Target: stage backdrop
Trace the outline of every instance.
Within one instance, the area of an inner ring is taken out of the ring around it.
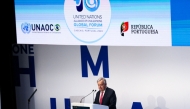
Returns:
[[[117,97],[117,109],[131,109],[132,103],[135,102],[141,102],[143,109],[190,109],[190,89],[189,85],[190,81],[189,77],[190,77],[190,47],[124,47],[102,46],[70,46],[48,45],[13,45],[12,47],[15,78],[17,109],[27,109],[28,105],[32,109],[68,109],[66,104],[71,96],[84,96],[88,94],[93,90],[98,90],[97,84],[96,82],[99,77],[104,77],[107,79],[108,87],[112,88],[115,90]],[[93,103],[93,94],[92,94],[85,98],[84,103]],[[32,94],[37,89],[34,95],[30,100],[29,103],[28,100]]]

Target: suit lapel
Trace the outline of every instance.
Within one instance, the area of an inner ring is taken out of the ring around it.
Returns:
[[[99,99],[100,95],[100,90],[97,94],[98,98],[97,96],[98,100],[97,98],[98,104],[100,104],[99,100],[100,98]]]

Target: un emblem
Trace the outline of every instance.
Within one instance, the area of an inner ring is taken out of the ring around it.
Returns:
[[[21,28],[22,32],[25,33],[30,33],[31,29],[31,25],[30,24],[25,22],[26,23],[22,23]]]
[[[56,31],[59,31],[61,27],[60,26],[59,24],[56,24],[54,28]]]

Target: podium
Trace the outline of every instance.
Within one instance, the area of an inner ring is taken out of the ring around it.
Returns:
[[[109,107],[104,105],[95,104],[87,103],[71,103],[71,109],[109,109]]]

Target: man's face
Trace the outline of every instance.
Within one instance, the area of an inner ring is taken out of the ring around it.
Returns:
[[[104,91],[106,87],[106,85],[102,79],[101,81],[100,81],[96,84],[98,84],[98,87],[100,91]]]

